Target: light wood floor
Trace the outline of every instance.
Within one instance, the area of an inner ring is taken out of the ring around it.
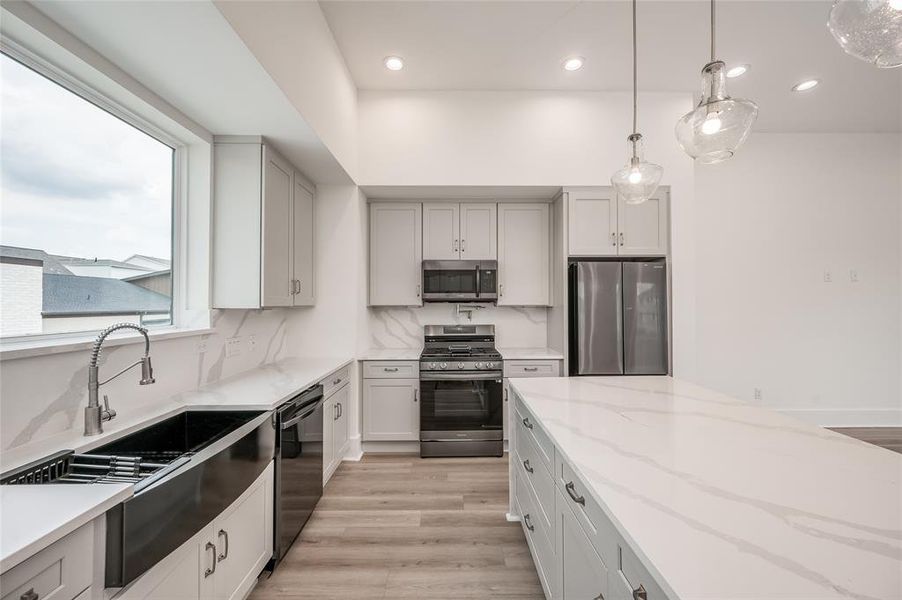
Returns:
[[[505,522],[508,505],[508,463],[506,458],[424,459],[409,455],[366,455],[360,463],[344,462],[330,480],[314,514],[283,561],[269,579],[264,573],[250,599],[255,600],[297,599],[315,598],[321,600],[417,599],[440,600],[463,599],[544,599],[541,588],[520,524]]]
[[[902,453],[902,427],[849,427],[847,428],[831,428],[835,431],[884,448],[897,452]]]

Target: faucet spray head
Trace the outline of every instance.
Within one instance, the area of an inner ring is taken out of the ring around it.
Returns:
[[[141,368],[142,374],[140,382],[140,385],[147,385],[155,383],[155,380],[153,376],[153,370],[151,362],[151,358],[148,354],[141,359]]]

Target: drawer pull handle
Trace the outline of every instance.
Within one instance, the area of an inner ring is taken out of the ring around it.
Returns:
[[[332,385],[337,385],[341,383],[342,381],[342,379],[341,378],[337,378],[332,381]]]
[[[579,504],[585,507],[585,499],[582,495],[576,495],[574,482],[571,481],[564,486],[568,494],[574,502]]]
[[[384,372],[398,372],[399,369],[397,367],[393,367],[389,368],[390,367],[384,367]]]
[[[528,418],[523,418],[522,422],[527,429],[533,429],[533,427],[534,427],[532,423],[530,423]]]
[[[641,583],[637,588],[633,590],[632,595],[634,600],[647,600],[647,592]]]
[[[529,372],[534,372],[538,371],[538,367],[523,367],[523,370]]]
[[[20,600],[39,600],[39,595],[35,592],[33,588],[31,588],[20,596]]]
[[[604,593],[598,593],[600,594],[593,599],[594,600],[605,600],[603,594]]]
[[[205,569],[204,576],[206,578],[215,573],[216,567],[216,547],[212,542],[207,542],[205,546],[205,551],[212,550],[213,555],[212,566]]]
[[[527,459],[523,461],[523,463],[524,467],[527,472],[531,474],[534,473],[534,468],[530,467],[529,459]]]
[[[227,531],[220,529],[218,533],[218,538],[224,538],[224,548],[223,552],[218,555],[217,561],[225,560],[228,556],[229,550],[229,539]]]
[[[527,528],[530,532],[534,532],[535,528],[531,523],[530,518],[530,514],[528,513],[524,515],[524,522]]]

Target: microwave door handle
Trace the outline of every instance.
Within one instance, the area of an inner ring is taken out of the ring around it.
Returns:
[[[481,282],[480,267],[477,263],[476,268],[476,298],[480,298],[481,288]]]

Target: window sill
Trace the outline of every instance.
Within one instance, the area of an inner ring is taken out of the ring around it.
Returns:
[[[0,362],[15,359],[90,350],[97,336],[97,332],[54,338],[42,337],[31,340],[0,341]],[[200,336],[212,333],[214,329],[208,327],[186,328],[167,327],[148,331],[149,336],[152,342],[185,337]],[[144,343],[143,335],[133,332],[112,335],[104,342],[104,347],[108,347]]]

